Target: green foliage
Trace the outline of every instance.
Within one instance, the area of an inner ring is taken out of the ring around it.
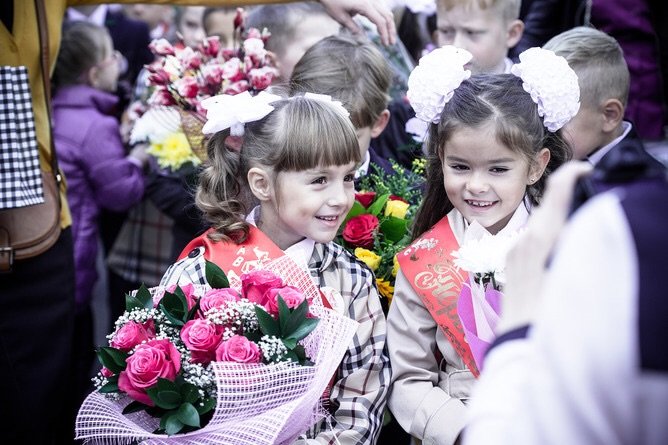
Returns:
[[[229,281],[226,275],[222,269],[214,263],[206,260],[205,267],[205,276],[207,281],[212,288],[216,289],[229,288]]]

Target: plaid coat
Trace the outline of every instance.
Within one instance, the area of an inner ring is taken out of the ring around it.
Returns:
[[[359,262],[339,245],[331,242],[326,244],[316,243],[308,265],[311,276],[319,287],[332,287],[340,292],[344,300],[347,316],[359,322],[359,327],[337,371],[335,382],[330,394],[330,410],[332,416],[311,428],[299,442],[311,444],[342,444],[351,445],[374,444],[380,432],[390,379],[390,364],[385,344],[386,332],[386,322],[380,303],[373,273],[367,266]],[[195,252],[170,267],[163,277],[161,285],[194,283],[205,284],[203,247]]]

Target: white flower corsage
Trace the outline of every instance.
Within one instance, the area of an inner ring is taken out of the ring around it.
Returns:
[[[211,97],[202,101],[201,105],[206,111],[207,121],[201,130],[205,134],[212,134],[230,128],[232,136],[242,136],[244,133],[244,124],[262,119],[275,109],[270,104],[282,99],[280,96],[268,93],[264,91],[255,96],[251,96],[250,92],[246,91],[236,95],[228,95],[224,94]]]
[[[564,58],[549,50],[535,47],[526,50],[519,55],[520,62],[511,67],[511,72],[522,79],[524,89],[531,95],[532,99],[538,106],[538,113],[543,118],[545,127],[551,132],[555,132],[561,128],[577,114],[580,105],[579,100],[580,94],[577,76]]]
[[[438,123],[444,106],[452,97],[455,89],[465,80],[471,76],[471,72],[463,68],[472,58],[472,54],[463,49],[448,45],[437,49],[422,57],[418,65],[411,73],[408,80],[408,86],[407,97],[418,118],[429,123]]]

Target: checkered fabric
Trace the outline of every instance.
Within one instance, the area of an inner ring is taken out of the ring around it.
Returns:
[[[25,66],[16,67],[6,66],[0,66],[0,209],[8,209],[37,204],[44,202],[39,156],[27,69]]]

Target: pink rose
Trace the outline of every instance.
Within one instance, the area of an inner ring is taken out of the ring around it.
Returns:
[[[265,89],[271,85],[276,74],[276,70],[271,67],[265,67],[259,68],[251,69],[248,74],[251,86],[256,90],[260,91]]]
[[[262,359],[262,354],[257,344],[240,335],[235,335],[220,344],[216,351],[216,360],[241,363],[260,363]]]
[[[191,362],[197,363],[207,364],[215,358],[216,354],[216,349],[221,342],[223,331],[223,327],[212,323],[203,319],[195,319],[187,322],[181,330],[180,336],[185,345],[191,352]]]
[[[137,347],[134,353],[126,359],[127,368],[119,374],[118,385],[119,389],[135,400],[150,406],[155,405],[145,391],[157,384],[158,378],[174,381],[181,368],[180,354],[174,345],[167,339],[150,340],[150,341]]]
[[[219,36],[208,36],[203,42],[200,46],[201,48],[201,52],[208,56],[212,57],[216,57],[219,52],[221,47],[220,40]]]
[[[266,50],[263,42],[260,37],[259,31],[255,37],[247,38],[243,43],[243,48],[246,55],[250,56],[254,59],[261,60],[266,56]]]
[[[204,313],[213,308],[224,308],[228,303],[238,301],[240,297],[239,293],[233,289],[229,288],[225,288],[221,289],[210,289],[200,300],[200,309],[202,313]]]
[[[191,77],[186,77],[173,82],[179,94],[180,95],[186,98],[195,98],[199,90],[196,79]]]
[[[281,288],[285,286],[281,278],[269,271],[263,270],[257,270],[241,275],[242,289],[242,295],[250,301],[264,306],[267,302],[265,293],[273,288]]]
[[[233,57],[225,62],[222,66],[223,71],[222,73],[222,77],[227,80],[233,83],[239,81],[244,78],[244,73],[243,73],[240,59]]]
[[[195,294],[194,286],[190,283],[180,287],[184,294],[188,305],[188,310],[192,309],[195,305],[197,298]],[[154,307],[158,307],[159,304],[165,293],[157,294],[153,297]],[[174,284],[167,287],[166,291],[170,293],[174,293],[178,285]]]
[[[163,87],[157,87],[153,92],[148,102],[151,104],[169,106],[177,104],[175,100],[172,96],[170,92]]]
[[[190,47],[185,47],[177,53],[177,57],[180,62],[185,69],[198,69],[202,62],[201,55],[197,53]]]
[[[162,38],[157,40],[153,40],[149,45],[149,49],[155,54],[160,56],[175,55],[175,49],[166,39]]]
[[[249,85],[248,81],[244,80],[240,80],[229,85],[223,88],[222,94],[234,95],[239,94],[249,89]]]
[[[256,28],[249,28],[247,32],[246,38],[249,39],[260,39],[262,35],[260,31]]]
[[[279,294],[289,308],[293,309],[303,302],[305,298],[304,294],[298,289],[292,286],[284,286],[286,287],[269,289],[266,294],[267,305],[268,311],[272,314],[278,314],[278,297]]]
[[[148,82],[152,85],[167,85],[170,81],[170,77],[166,70],[162,69],[163,68],[159,68],[154,70],[149,69],[150,73],[148,77]]]
[[[111,342],[111,346],[126,352],[130,351],[136,346],[155,337],[155,328],[153,320],[149,320],[142,324],[132,321],[130,321],[122,326],[115,334]]]
[[[223,78],[223,69],[222,65],[218,64],[211,64],[203,67],[202,72],[206,84],[216,86],[220,86]]]
[[[114,374],[112,371],[105,367],[102,367],[100,371],[100,372],[104,377],[108,378],[113,376]]]
[[[342,235],[345,241],[356,247],[373,248],[374,236],[375,231],[379,225],[379,221],[376,216],[369,214],[363,214],[351,218],[345,225]]]
[[[223,48],[221,52],[224,61],[227,61],[237,56],[237,53],[235,49],[231,48]]]

